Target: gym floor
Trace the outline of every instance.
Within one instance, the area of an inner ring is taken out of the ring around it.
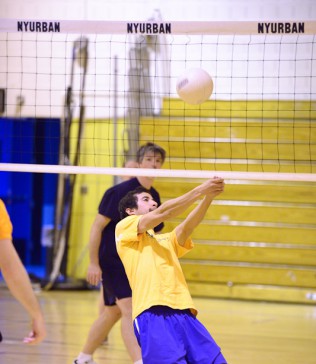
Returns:
[[[257,302],[194,298],[196,305],[199,310],[199,318],[208,329],[220,346],[229,364],[269,364],[273,363],[284,364],[316,364],[316,306],[310,305]],[[37,294],[42,306],[46,318],[48,334],[46,340],[38,346],[28,346],[22,343],[23,337],[29,332],[29,319],[25,312],[17,301],[11,295],[5,285],[1,283],[0,288],[0,329],[3,335],[4,339],[0,346],[0,364],[14,364],[18,363],[29,364],[71,364],[76,355],[80,352],[91,324],[96,317],[98,310],[98,301],[99,293],[95,291],[54,291],[44,292],[38,289]],[[102,345],[94,355],[94,360],[99,364],[123,364],[131,363],[122,341],[119,322],[113,329],[109,336],[109,341],[107,345]]]

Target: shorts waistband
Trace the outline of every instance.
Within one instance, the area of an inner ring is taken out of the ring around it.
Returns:
[[[174,315],[175,313],[180,314],[186,314],[192,315],[190,309],[175,309],[171,307],[162,305],[154,305],[156,306],[152,306],[143,312],[149,312],[157,314],[169,315]]]

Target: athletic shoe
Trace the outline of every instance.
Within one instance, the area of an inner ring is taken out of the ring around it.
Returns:
[[[89,361],[85,360],[87,361],[82,361],[78,359],[75,359],[73,362],[73,364],[98,364],[92,360],[94,359],[87,360]]]

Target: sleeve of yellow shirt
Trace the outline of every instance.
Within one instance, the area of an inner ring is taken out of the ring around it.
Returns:
[[[194,244],[191,238],[188,238],[183,246],[178,243],[177,238],[175,231],[174,229],[171,233],[170,239],[178,258],[180,258],[189,252],[194,246]]]
[[[0,240],[8,239],[12,240],[12,224],[9,216],[5,206],[2,200],[0,198]]]
[[[138,223],[141,216],[139,215],[132,215],[120,221],[116,226],[115,234],[116,240],[116,244],[119,255],[121,253],[121,249],[122,247],[126,247],[132,244],[133,243],[138,242]]]

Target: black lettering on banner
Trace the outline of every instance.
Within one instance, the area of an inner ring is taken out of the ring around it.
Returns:
[[[17,21],[17,31],[20,32],[60,32],[60,22],[44,22],[37,21],[35,22]]]
[[[305,33],[305,23],[303,22],[292,22],[294,23],[286,22],[277,22],[273,23],[258,23],[258,34],[284,34]]]
[[[167,33],[171,34],[171,23],[127,23],[127,33],[133,33],[138,34],[136,33],[147,34],[163,34]]]

